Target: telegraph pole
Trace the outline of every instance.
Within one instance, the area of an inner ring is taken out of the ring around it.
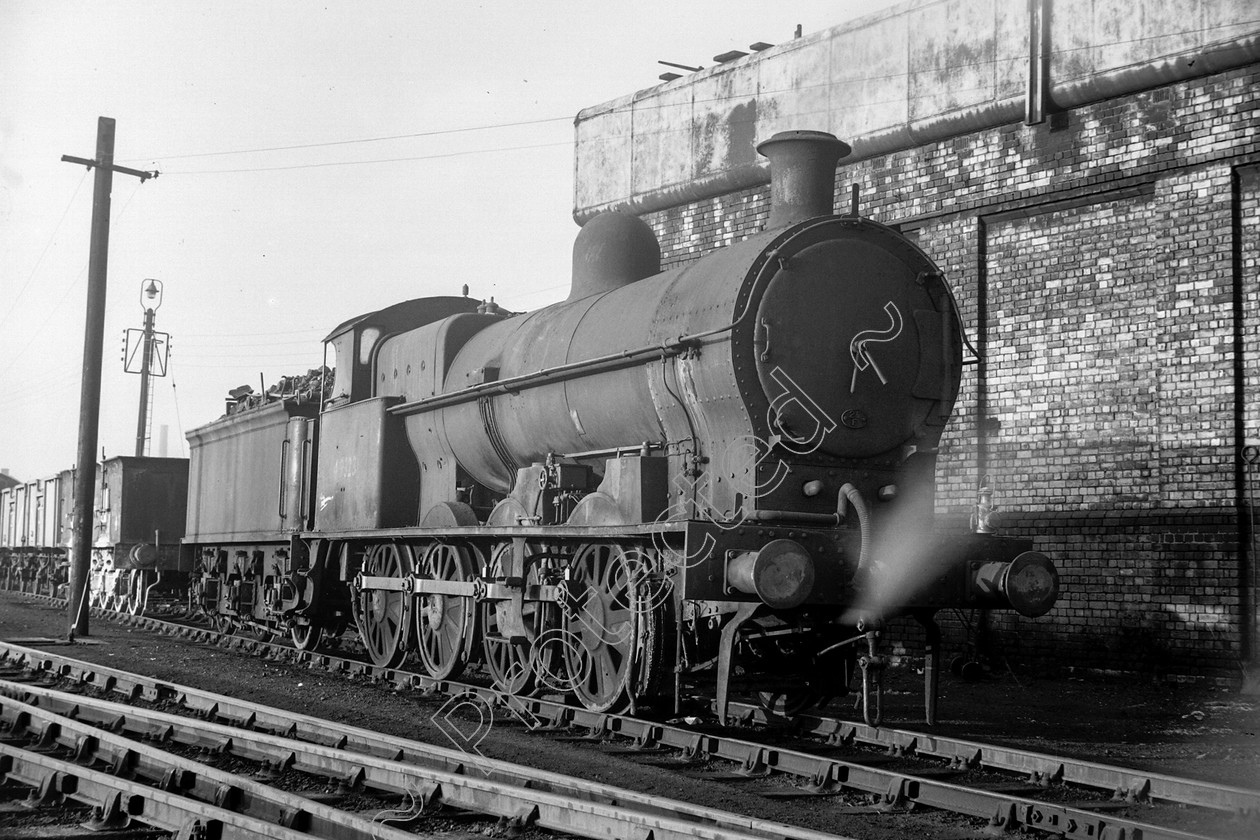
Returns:
[[[159,174],[118,167],[113,164],[115,132],[115,119],[100,116],[98,120],[96,155],[93,160],[64,156],[60,160],[96,168],[95,174],[88,277],[87,311],[82,372],[79,435],[75,479],[70,571],[69,638],[89,635],[88,582],[91,549],[101,384],[110,208],[112,176],[115,171],[139,177],[143,181]]]

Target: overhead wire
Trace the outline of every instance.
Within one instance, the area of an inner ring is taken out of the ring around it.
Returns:
[[[201,338],[217,338],[215,339],[261,336],[295,335],[309,333],[317,333],[326,334],[329,328],[320,326],[296,330],[251,332],[245,333],[231,333],[227,332],[217,333],[184,333],[184,337]]]
[[[188,369],[217,370],[241,370],[245,369],[254,370],[261,368],[295,368],[300,367],[308,369],[317,369],[319,365],[318,358],[313,362],[308,359],[289,362],[278,362],[262,359],[244,360],[238,363],[227,363],[219,362],[203,364],[190,363],[186,361],[181,363],[182,367]]]
[[[177,389],[173,370],[171,370],[170,382],[178,429],[178,437],[180,441],[180,451],[182,455],[186,453],[185,442],[186,436],[179,405]]]
[[[571,117],[565,116],[450,128],[362,138],[313,142],[247,149],[225,150],[131,158],[132,161],[153,160],[174,160],[346,146],[504,129],[571,121]],[[524,145],[423,155],[352,161],[334,161],[242,168],[178,171],[165,170],[164,175],[234,174],[421,161],[472,155],[539,149],[573,145],[573,140],[562,142]],[[1224,30],[1235,30],[1260,23],[1260,19],[1238,21],[1162,34],[1052,50],[1051,57],[1065,57],[1075,53]],[[781,89],[758,89],[759,97],[844,85],[863,84],[908,78],[924,71],[907,70],[900,72],[866,75],[849,79],[830,79],[814,84],[797,84]],[[931,71],[942,73],[1024,63],[1026,56],[1012,56],[962,62]],[[865,101],[855,106],[869,108],[900,101],[932,98],[936,93],[912,94],[907,92],[893,99]],[[687,100],[685,107],[716,104],[738,98],[748,98],[746,93]],[[1167,59],[1203,49],[1197,45],[1186,49],[1145,58],[1117,68],[1123,69],[1158,59]],[[679,103],[646,104],[640,100],[632,106],[636,111],[682,107]],[[987,84],[967,89],[951,88],[953,94],[983,91],[992,86]],[[618,113],[617,108],[606,113]]]
[[[178,352],[181,358],[197,360],[206,359],[215,359],[250,358],[257,359],[261,362],[282,363],[307,357],[310,353],[301,349],[297,349],[275,352],[259,352],[250,347],[226,347],[222,350],[215,350],[211,348],[201,348],[196,352],[186,352],[181,344],[173,348],[173,352]],[[316,341],[308,344],[307,348],[312,351],[319,351],[320,343]]]
[[[248,343],[250,347],[304,346],[308,345],[313,341],[318,341],[318,338],[271,342],[257,341]],[[225,347],[224,341],[220,340],[206,343],[192,342],[181,340],[180,345],[182,351],[190,348],[199,349],[220,349]]]
[[[571,122],[572,117],[553,117],[476,126],[460,127],[365,138],[317,142],[258,148],[168,155],[139,156],[128,159],[132,162],[157,159],[169,160],[296,150],[325,147],[382,142],[404,139],[411,139],[507,128],[513,128],[557,122]]]
[[[17,353],[10,357],[8,365],[0,372],[0,376],[8,374],[27,351],[43,333],[44,328],[65,303],[71,292],[78,288],[84,279],[88,269],[88,263],[84,263],[71,284],[67,286],[61,296],[53,306],[49,308],[47,314],[41,323],[33,330],[30,338]],[[114,224],[120,222],[125,216],[127,210],[143,182],[137,181],[130,195],[114,218]]]
[[[165,170],[164,175],[177,177],[195,175],[252,173],[324,168],[342,166],[353,166],[421,161],[452,158],[474,155],[572,146],[572,141],[475,150],[463,150],[455,152],[425,155],[350,161],[335,161],[260,167],[251,167],[228,169],[173,171]]]
[[[12,299],[9,307],[4,316],[0,318],[0,328],[4,325],[15,310],[22,297],[31,283],[57,236],[87,177],[89,171],[86,167],[71,197],[62,213],[49,238],[22,287]]]

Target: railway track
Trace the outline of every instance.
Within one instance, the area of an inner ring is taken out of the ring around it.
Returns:
[[[889,727],[875,728],[823,716],[803,716],[792,730],[711,730],[593,712],[541,699],[505,697],[491,689],[389,669],[323,653],[306,653],[281,645],[233,637],[155,619],[126,616],[124,621],[169,633],[412,689],[471,699],[528,721],[533,728],[574,734],[639,761],[717,780],[742,779],[786,780],[763,796],[838,796],[883,810],[927,806],[988,821],[994,828],[1035,830],[1075,838],[1194,838],[1253,835],[1260,810],[1260,792]],[[177,701],[191,709],[247,719],[251,713],[239,701],[199,691],[175,692],[165,684],[41,651],[0,644],[1,660],[122,694]],[[747,724],[767,723],[761,710],[748,704],[735,707]]]
[[[263,706],[239,701],[199,709],[196,716],[170,714],[130,704],[59,691],[21,679],[30,672],[0,674],[0,724],[6,732],[0,744],[0,777],[30,787],[32,803],[59,806],[67,797],[92,806],[94,828],[123,828],[134,820],[185,837],[314,837],[341,840],[391,840],[414,835],[394,829],[390,823],[418,823],[444,809],[487,817],[513,829],[536,827],[574,837],[766,839],[828,840],[834,836],[596,784]],[[284,790],[277,782],[307,775],[338,789],[332,796],[314,798]],[[199,695],[194,689],[164,684],[154,692],[158,697]],[[249,771],[218,769],[205,761],[204,755],[249,766]]]

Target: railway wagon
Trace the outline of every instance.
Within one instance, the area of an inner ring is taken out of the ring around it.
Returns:
[[[17,484],[0,491],[0,563],[6,588],[55,595],[66,582],[65,561],[70,531],[70,519],[73,508],[74,470],[67,470],[52,476]]]
[[[179,547],[185,527],[189,465],[189,459],[145,456],[119,456],[103,460],[99,467],[95,493],[89,583],[93,605],[142,614],[155,593],[183,601],[189,568],[181,564]]]
[[[187,570],[179,567],[179,544],[184,528],[188,474],[188,459],[126,456],[105,459],[98,466],[92,506],[89,569],[89,588],[92,605],[139,614],[155,591],[182,599],[187,586]],[[5,588],[53,596],[65,596],[69,573],[77,472],[71,468],[51,477],[0,490],[0,572]]]

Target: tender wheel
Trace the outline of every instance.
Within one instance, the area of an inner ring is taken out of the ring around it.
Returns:
[[[126,584],[120,571],[112,576],[108,606],[112,610],[116,612],[123,612],[127,610],[127,597],[128,593]]]
[[[410,596],[400,591],[363,590],[356,593],[354,604],[356,626],[362,641],[373,663],[379,667],[396,668],[404,660],[407,627],[410,619]],[[412,575],[413,563],[409,547],[391,543],[370,547],[362,567],[362,575],[398,578],[404,578]]]
[[[468,663],[474,640],[476,611],[472,597],[435,593],[426,593],[416,597],[414,604],[416,648],[421,662],[428,674],[438,679],[456,678]],[[438,581],[470,581],[476,577],[476,565],[465,548],[439,543],[433,545],[426,551],[421,566],[423,577]]]
[[[134,616],[140,616],[144,613],[146,589],[148,585],[147,576],[143,570],[133,569],[129,573],[127,603],[127,611]]]
[[[121,613],[132,614],[132,596],[131,579],[129,573],[120,573],[115,585],[114,609]]]
[[[320,625],[312,623],[306,624],[291,624],[290,629],[290,637],[296,649],[303,651],[314,651],[318,646],[322,637],[322,629]]]
[[[652,608],[641,574],[633,568],[622,548],[614,544],[590,544],[582,547],[571,562],[569,579],[570,608],[565,610],[564,628],[570,644],[564,645],[565,661],[573,691],[582,704],[593,711],[607,711],[624,707],[629,701],[631,692],[640,693],[647,684],[646,675],[635,672],[646,662],[640,660],[640,647],[658,635],[655,623],[658,611]]]
[[[124,572],[116,567],[111,556],[106,556],[102,563],[100,576],[102,596],[102,606],[106,609],[121,612],[124,608],[125,584],[122,579]]]
[[[497,689],[509,694],[529,694],[540,688],[550,687],[568,690],[567,686],[553,685],[563,679],[563,664],[557,647],[547,641],[561,633],[561,618],[557,604],[526,600],[521,608],[525,633],[524,640],[511,641],[504,626],[508,608],[507,602],[486,600],[479,606],[483,651],[487,668]],[[526,586],[543,584],[547,569],[554,567],[554,561],[544,558],[532,559],[526,558]],[[512,548],[509,543],[496,548],[487,567],[486,578],[502,577]]]

